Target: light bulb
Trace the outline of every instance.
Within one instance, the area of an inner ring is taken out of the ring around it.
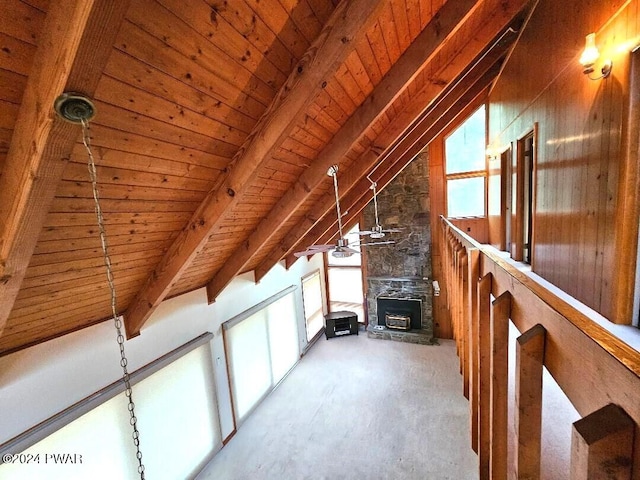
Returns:
[[[595,44],[595,33],[591,33],[586,36],[585,44],[585,48],[579,60],[581,64],[584,68],[585,73],[589,73],[593,71],[593,68],[592,68],[599,56],[599,52]]]

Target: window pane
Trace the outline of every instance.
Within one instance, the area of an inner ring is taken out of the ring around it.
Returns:
[[[347,310],[358,313],[358,321],[364,323],[363,301],[364,302],[362,283],[362,273],[360,269],[356,268],[328,268],[330,308],[331,312]]]
[[[237,323],[228,329],[226,339],[232,383],[232,392],[236,408],[235,411],[237,420],[242,421],[262,399],[284,376],[295,364],[299,357],[299,347],[295,299],[293,291]]]
[[[309,341],[319,332],[323,325],[323,316],[322,293],[321,287],[320,272],[317,272],[302,280],[303,306],[304,310],[306,326],[307,341]]]
[[[277,384],[295,364],[299,357],[298,334],[294,298],[291,293],[267,307],[268,314],[269,347],[271,358],[271,368],[273,381],[273,385]]]
[[[449,180],[447,182],[447,217],[462,217],[485,216],[485,176],[477,177]]]
[[[221,443],[218,429],[210,351],[207,346],[201,346],[180,358],[133,386],[133,391],[146,475],[150,478],[163,480],[193,477],[195,468]],[[24,451],[34,458],[39,454],[39,463],[24,464],[0,464],[0,478],[20,480],[119,479],[137,478],[137,466],[126,396],[120,393]]]
[[[24,454],[33,456],[40,455],[40,462],[27,465],[5,463],[0,465],[0,478],[5,479],[27,480],[99,478],[131,478],[128,473],[137,471],[137,464],[135,456],[135,448],[131,440],[131,432],[126,396],[122,393],[80,417],[26,450]],[[52,464],[50,460],[45,463],[45,454],[58,452],[82,455],[77,463]],[[141,436],[141,442],[144,442],[144,431]]]
[[[236,404],[236,413],[240,421],[245,416],[270,388],[271,384],[271,372],[267,339],[267,328],[264,309],[228,330],[228,340],[234,397]]]
[[[143,453],[146,459],[148,478],[163,479],[187,478],[194,474],[193,469],[221,443],[217,415],[214,409],[215,401],[215,392],[212,384],[213,374],[210,349],[205,345],[194,350],[134,386],[134,397],[139,420],[139,427],[143,440]],[[167,462],[166,458],[172,458],[172,462]]]
[[[485,170],[485,110],[483,106],[472,115],[445,140],[446,170],[446,174]]]

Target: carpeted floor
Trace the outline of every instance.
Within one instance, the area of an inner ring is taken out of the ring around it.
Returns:
[[[470,448],[468,403],[462,394],[462,383],[453,341],[442,340],[437,347],[369,339],[363,331],[357,336],[347,336],[325,340],[323,336],[286,378],[246,420],[235,435],[197,478],[201,480],[320,479],[381,479],[458,480],[477,479],[477,458]]]

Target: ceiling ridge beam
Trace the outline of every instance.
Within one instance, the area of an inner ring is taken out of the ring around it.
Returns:
[[[423,149],[425,145],[445,129],[453,120],[459,116],[459,112],[475,99],[488,87],[498,71],[500,64],[494,57],[488,64],[478,69],[444,98],[442,102],[418,123],[395,150],[395,155],[383,155],[382,161],[376,169],[377,182],[379,192],[386,186],[385,179],[390,171],[394,173],[389,182]],[[285,254],[286,266],[294,263],[297,258],[293,256],[293,251],[305,249],[308,245],[318,243],[325,243],[335,236],[337,221],[333,212],[329,211]],[[339,200],[348,213],[347,222],[357,214],[372,200],[369,180],[363,179]]]
[[[23,96],[0,183],[0,334],[4,329],[21,285],[47,214],[54,198],[56,189],[80,132],[79,127],[64,121],[55,114],[53,106],[56,98],[65,91],[75,91],[90,96],[94,94],[101,74],[111,52],[118,31],[128,8],[129,1],[97,0],[76,0],[63,2],[52,2],[48,11]]]
[[[482,2],[475,0],[459,0],[445,4],[402,55],[372,92],[350,117],[293,185],[277,203],[249,236],[233,253],[207,286],[207,295],[210,303],[247,264],[250,260],[275,234],[278,230],[309,197],[312,193],[327,177],[326,172],[331,165],[338,162],[362,136],[370,125],[376,121],[415,78],[421,70],[441,49],[448,39],[452,37]]]
[[[273,152],[289,134],[306,109],[321,90],[323,82],[336,71],[351,51],[350,45],[358,33],[371,25],[385,4],[384,0],[377,0],[374,4],[369,0],[354,0],[339,3],[319,35],[292,71],[287,80],[234,157],[220,186],[209,193],[194,213],[190,221],[173,243],[124,314],[125,327],[128,338],[138,335],[145,322],[170,291],[172,287],[206,244],[209,238],[220,225],[226,214],[238,203]]]

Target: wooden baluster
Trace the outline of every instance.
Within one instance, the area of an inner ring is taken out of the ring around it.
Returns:
[[[593,480],[597,479],[630,480],[633,463],[633,440],[635,425],[632,419],[617,405],[610,404],[573,423],[571,465],[571,480]]]
[[[442,260],[442,269],[443,277],[442,282],[444,286],[444,289],[447,293],[445,300],[448,311],[449,309],[449,294],[448,274],[447,269],[449,254],[449,242],[448,244],[446,226],[442,233],[442,243],[441,241],[443,255]]]
[[[453,313],[451,310],[451,303],[453,300],[453,287],[451,277],[451,266],[453,263],[453,239],[449,236],[447,239],[447,254],[445,267],[447,287],[447,311],[448,309],[451,316],[451,331],[455,338],[455,327],[453,317]]]
[[[464,271],[466,268],[466,252],[461,243],[458,258],[457,274],[458,278],[458,324],[460,339],[460,360],[461,368],[460,372],[464,377],[465,353],[465,340],[464,317]]]
[[[470,356],[469,347],[470,343],[469,314],[469,305],[468,286],[469,282],[468,259],[467,250],[463,248],[460,261],[460,274],[461,280],[460,287],[460,313],[461,349],[461,357],[463,381],[463,395],[468,401],[470,397],[469,388],[470,390]]]
[[[490,480],[490,403],[491,365],[491,326],[490,322],[491,308],[492,274],[488,273],[478,282],[478,335],[479,357],[479,448],[479,480]]]
[[[520,479],[533,480],[540,478],[542,397],[542,381],[546,330],[539,323],[517,338],[516,351],[516,435],[517,439],[516,466],[516,478]]]
[[[462,284],[460,265],[461,257],[463,249],[462,245],[456,241],[455,254],[454,273],[455,293],[454,308],[456,320],[455,324],[457,352],[459,360],[459,371],[461,375],[463,371],[462,354],[462,340],[461,324],[462,302],[461,294]]]
[[[453,336],[455,340],[456,344],[456,354],[459,355],[458,347],[458,343],[459,339],[457,328],[457,278],[455,274],[456,270],[456,251],[457,245],[454,243],[452,243],[451,258],[450,266],[451,290],[451,305],[450,309],[452,321],[452,326]]]
[[[508,342],[509,322],[511,306],[511,294],[507,291],[502,294],[492,303],[491,314],[491,343],[492,347],[491,366],[491,462],[491,480],[507,480],[507,438],[508,434],[507,426],[508,390]]]
[[[470,396],[471,442],[473,451],[478,453],[478,418],[479,410],[478,406],[479,396],[479,343],[478,338],[479,334],[478,329],[478,287],[480,263],[480,253],[477,248],[468,249],[468,275],[469,279],[467,293],[469,300],[469,358],[470,380]]]

